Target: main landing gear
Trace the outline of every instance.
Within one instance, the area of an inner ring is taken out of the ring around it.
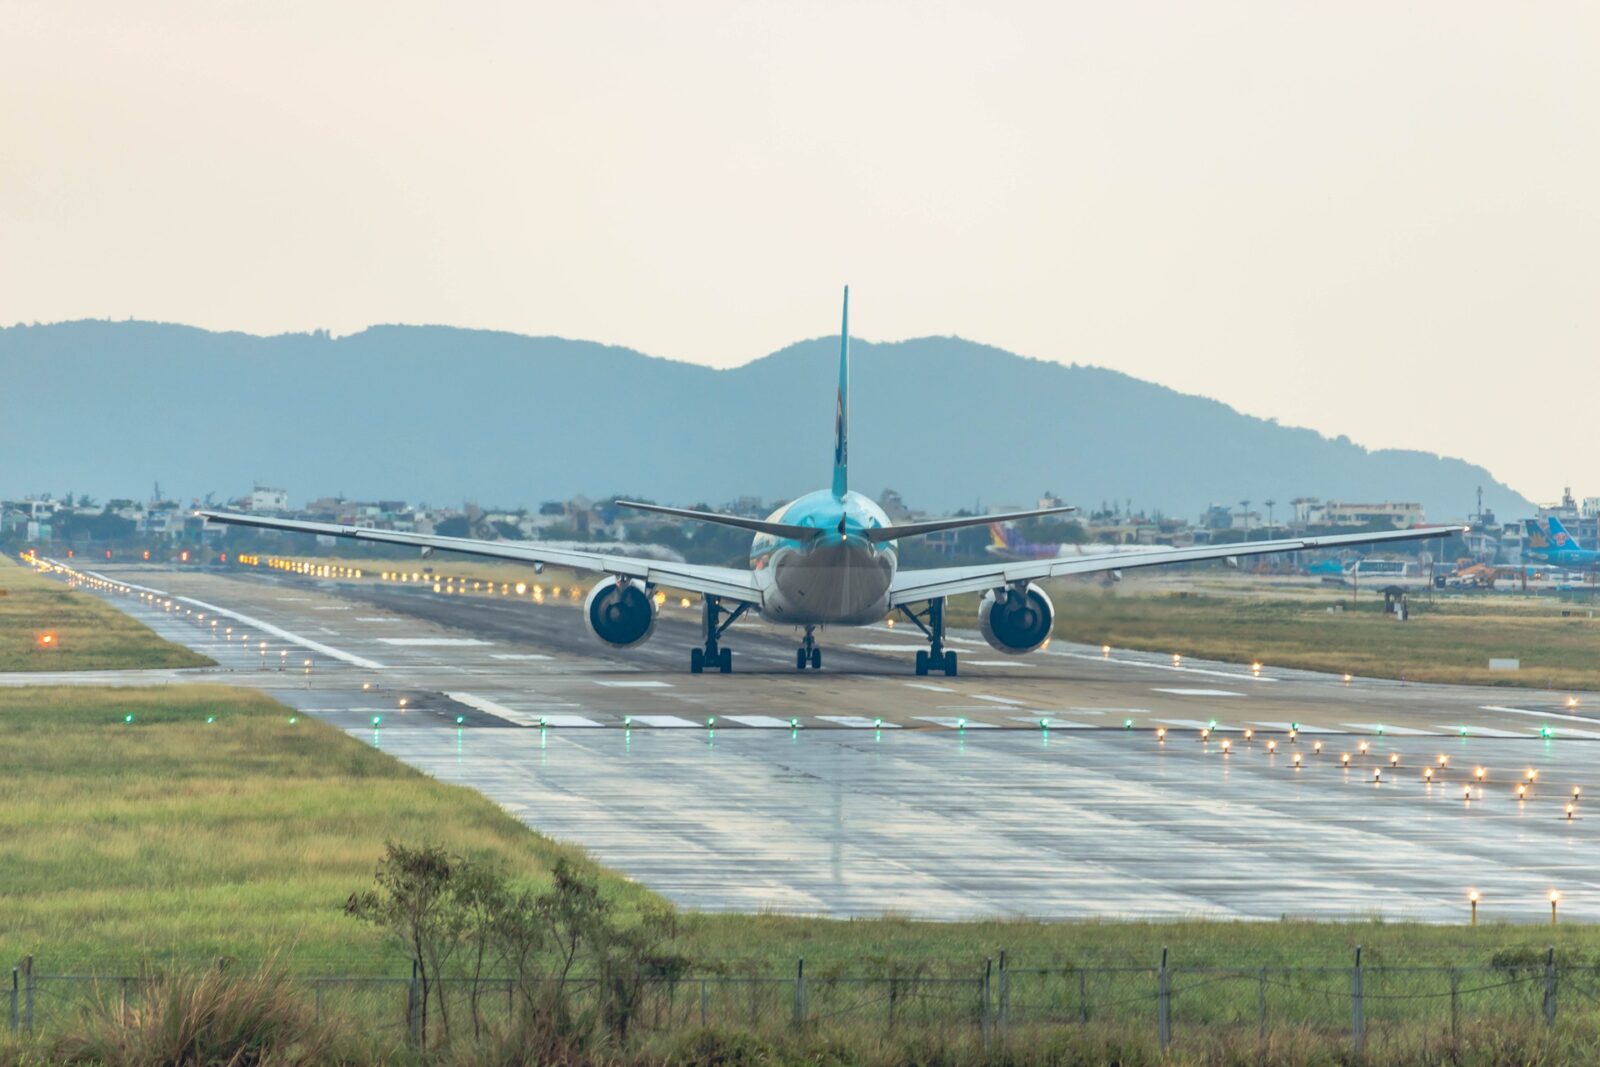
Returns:
[[[719,638],[747,609],[749,605],[742,602],[730,612],[722,607],[718,596],[708,594],[703,597],[703,622],[705,637],[704,647],[691,650],[690,673],[699,674],[709,667],[727,675],[732,669],[732,650],[720,646]]]
[[[944,597],[929,599],[923,612],[915,612],[905,605],[900,605],[901,612],[928,637],[930,649],[926,651],[920,650],[916,653],[916,675],[925,676],[932,671],[940,671],[947,677],[954,677],[958,674],[956,651],[944,649]]]
[[[796,652],[796,670],[805,670],[808,666],[812,669],[821,669],[821,651],[816,645],[814,634],[815,625],[806,625],[802,646]]]

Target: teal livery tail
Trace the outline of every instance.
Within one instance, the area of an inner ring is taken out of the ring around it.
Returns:
[[[1547,518],[1549,543],[1557,549],[1579,548],[1577,541],[1567,532],[1559,519],[1552,515]]]
[[[841,332],[841,343],[836,404],[836,425],[832,483],[832,496],[842,500],[848,490],[848,451],[847,447],[849,412],[848,388],[849,372],[848,285],[844,290],[844,305]]]

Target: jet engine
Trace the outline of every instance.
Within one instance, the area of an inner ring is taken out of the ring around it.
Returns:
[[[1033,651],[1045,644],[1051,635],[1054,617],[1053,605],[1046,593],[1031,582],[1021,589],[1013,588],[988,591],[980,603],[978,617],[982,635],[991,647],[1002,653],[1018,655]]]
[[[595,584],[585,600],[584,611],[589,628],[602,642],[614,647],[625,648],[640,644],[652,634],[656,620],[655,603],[643,584],[635,580],[625,580],[610,576]]]

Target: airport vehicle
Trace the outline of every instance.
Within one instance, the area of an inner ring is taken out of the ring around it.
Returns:
[[[1583,569],[1600,565],[1600,551],[1581,548],[1575,537],[1568,533],[1559,519],[1552,515],[1547,517],[1542,525],[1538,519],[1524,520],[1527,539],[1526,552],[1533,560],[1557,567]]]
[[[848,487],[849,374],[848,291],[846,287],[838,369],[831,487],[804,495],[763,519],[640,503],[617,502],[639,510],[744,529],[753,534],[749,569],[686,564],[548,547],[537,542],[499,541],[409,533],[205,510],[196,513],[213,522],[418,547],[425,557],[439,551],[560,566],[604,575],[591,589],[583,607],[585,621],[597,638],[615,649],[634,646],[650,637],[656,624],[655,587],[665,586],[701,595],[703,643],[690,651],[690,671],[732,671],[732,655],[722,638],[732,624],[752,609],[770,621],[804,628],[796,656],[796,669],[821,668],[821,652],[814,635],[819,626],[874,624],[898,610],[924,634],[930,647],[916,653],[916,673],[958,674],[957,653],[945,647],[944,607],[948,596],[981,593],[977,619],[984,639],[999,652],[1016,655],[1034,651],[1049,641],[1055,610],[1039,579],[1119,571],[1127,568],[1242,557],[1288,551],[1436,537],[1457,531],[1451,526],[1385,532],[1295,538],[1149,552],[989,563],[900,571],[896,541],[938,531],[1069,512],[1072,507],[1055,507],[998,515],[972,516],[893,524],[874,501]]]
[[[1023,541],[1013,528],[995,521],[991,526],[991,544],[985,547],[989,553],[1003,558],[1029,560],[1154,553],[1173,551],[1172,546],[1158,545],[1116,545],[1097,543],[1034,544]]]

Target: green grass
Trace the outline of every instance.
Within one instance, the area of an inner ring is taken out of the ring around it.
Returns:
[[[0,672],[202,667],[214,665],[211,659],[160,638],[152,630],[92,595],[70,589],[58,580],[46,578],[0,555]],[[47,646],[39,641],[42,634],[53,634],[53,642]]]
[[[0,960],[33,953],[51,965],[171,958],[260,958],[280,949],[304,969],[393,973],[404,961],[374,932],[339,912],[349,892],[368,885],[385,840],[444,843],[461,854],[490,857],[535,880],[561,855],[577,854],[533,833],[472,790],[441,784],[309,717],[290,724],[291,711],[263,696],[224,687],[152,689],[30,688],[0,692]],[[614,878],[612,891],[640,900],[644,892]]]
[[[1600,618],[1589,618],[1589,606],[1545,598],[1449,597],[1430,603],[1424,595],[1411,597],[1411,620],[1404,623],[1382,613],[1378,594],[1368,592],[1350,609],[1345,598],[1270,591],[1247,595],[1210,591],[1183,596],[1147,592],[1095,591],[1076,586],[1051,590],[1057,613],[1055,636],[1060,639],[1244,663],[1259,661],[1271,665],[1419,681],[1600,691]],[[1521,659],[1519,672],[1490,672],[1489,658]]]

